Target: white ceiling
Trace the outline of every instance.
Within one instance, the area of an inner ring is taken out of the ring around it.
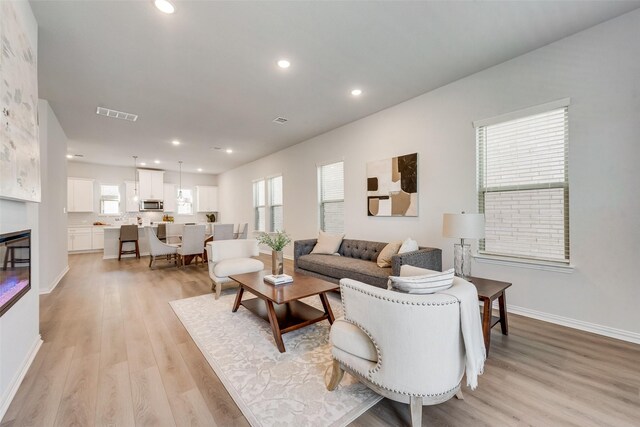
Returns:
[[[640,7],[639,1],[385,2],[234,2],[176,1],[176,13],[168,16],[156,10],[151,0],[136,1],[30,1],[39,25],[39,97],[49,100],[70,141],[69,152],[84,154],[83,161],[130,166],[134,154],[142,161],[161,160],[160,168],[178,170],[178,160],[184,160],[184,171],[195,171],[199,166],[209,173],[220,173],[358,119]],[[95,115],[97,105],[140,115],[135,123]],[[281,56],[292,60],[291,69],[281,70],[274,64]],[[365,92],[357,99],[348,93],[356,86]],[[290,119],[285,125],[271,123],[278,115]],[[229,155],[212,147],[232,148],[235,152]],[[178,139],[184,144],[174,148],[170,140]]]

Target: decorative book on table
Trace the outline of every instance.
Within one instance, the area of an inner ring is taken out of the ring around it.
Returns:
[[[266,275],[264,276],[264,280],[268,283],[275,285],[279,285],[293,282],[293,278],[290,276],[286,274],[282,274],[280,275]]]

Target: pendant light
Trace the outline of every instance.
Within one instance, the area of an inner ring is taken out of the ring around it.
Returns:
[[[184,203],[184,199],[182,189],[181,173],[182,165],[183,161],[179,161],[179,190],[177,202],[181,205]]]
[[[137,157],[139,156],[133,156],[134,160],[134,180],[135,184],[133,200],[134,202],[138,202],[139,200],[138,192],[137,191]]]

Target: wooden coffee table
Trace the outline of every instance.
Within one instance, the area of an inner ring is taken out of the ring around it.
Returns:
[[[264,276],[270,274],[269,270],[259,272],[234,275],[228,276],[240,285],[232,311],[236,312],[241,305],[270,324],[278,350],[282,353],[286,351],[281,335],[327,319],[332,325],[334,318],[326,293],[327,292],[339,289],[339,285],[306,275],[286,272],[294,278],[294,283],[276,286],[264,282]],[[318,294],[322,303],[324,311],[319,310],[298,300]],[[241,300],[245,290],[258,297],[253,299]]]

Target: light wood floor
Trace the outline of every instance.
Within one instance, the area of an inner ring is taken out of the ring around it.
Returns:
[[[70,255],[70,271],[52,294],[41,297],[41,332],[44,343],[3,420],[0,427],[117,425],[124,426],[245,426],[247,422],[167,303],[172,300],[210,293],[210,282],[205,267],[147,269],[148,260],[103,261],[100,254]],[[595,426],[640,426],[640,346],[511,315],[509,336],[504,338],[496,327],[493,331],[491,353],[478,388],[472,392],[465,388],[465,401],[453,399],[443,404],[423,409],[424,425],[474,426],[478,425]],[[409,425],[409,406],[383,400],[354,422],[355,426]]]

